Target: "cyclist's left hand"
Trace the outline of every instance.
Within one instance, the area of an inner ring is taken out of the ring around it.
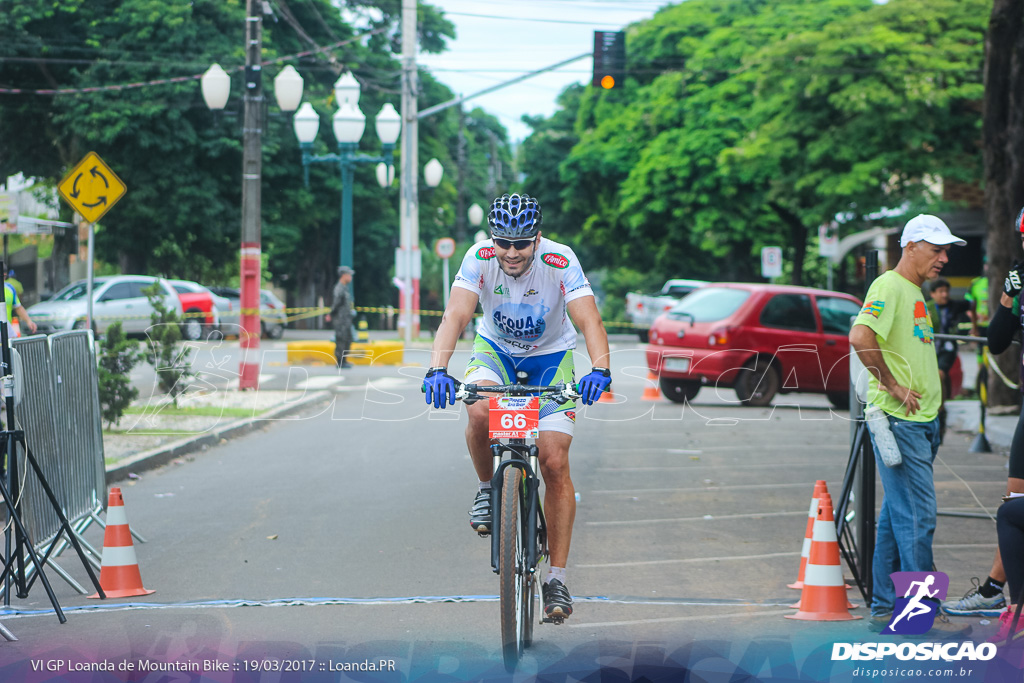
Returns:
[[[578,385],[578,391],[582,402],[586,405],[592,405],[600,396],[611,385],[611,377],[609,368],[600,368],[594,367],[589,374],[582,378]]]

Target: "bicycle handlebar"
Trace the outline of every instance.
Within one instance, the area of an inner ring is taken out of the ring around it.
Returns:
[[[518,384],[494,385],[460,384],[455,396],[456,400],[461,400],[469,404],[488,397],[483,396],[478,392],[499,393],[514,395],[537,395],[541,398],[548,398],[554,400],[557,404],[562,404],[568,401],[578,399],[580,395],[572,384],[559,383],[551,386],[535,386]]]

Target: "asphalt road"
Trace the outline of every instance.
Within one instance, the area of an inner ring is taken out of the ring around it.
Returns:
[[[411,350],[405,360],[420,366],[311,371],[311,376],[335,377],[333,400],[145,476],[123,487],[128,520],[147,542],[134,544],[148,596],[97,601],[80,596],[52,571],[46,572],[69,621],[60,625],[39,582],[0,619],[20,640],[0,645],[0,680],[169,680],[138,666],[227,666],[228,671],[187,674],[179,680],[506,680],[500,657],[496,576],[489,571],[488,543],[471,532],[466,513],[476,488],[462,436],[464,419],[456,411],[429,412],[419,390],[426,351]],[[848,456],[849,425],[822,397],[795,394],[779,397],[771,409],[741,408],[730,390],[704,389],[691,407],[642,400],[646,373],[639,345],[622,341],[615,348],[617,402],[580,410],[571,460],[579,501],[567,583],[577,599],[575,615],[563,626],[541,625],[520,669],[522,678],[539,673],[544,680],[580,680],[596,670],[621,672],[609,681],[659,673],[674,680],[687,668],[700,680],[730,681],[735,672],[817,680],[850,680],[852,663],[827,661],[832,642],[878,640],[863,621],[809,622],[784,619],[799,594],[785,586],[795,580],[809,501],[816,478],[838,493]],[[993,513],[1005,481],[1005,457],[967,454],[968,436],[950,435],[936,463],[940,508],[979,511],[976,495]],[[970,576],[985,576],[995,545],[994,525],[989,520],[941,516],[935,541],[937,566],[951,576],[951,593],[968,589]],[[74,552],[67,551],[58,563],[85,585],[89,579]],[[66,672],[82,663],[136,667],[119,673]],[[345,666],[391,659],[395,670],[350,673]],[[996,628],[974,618],[974,638],[980,641]],[[103,532],[94,526],[84,536],[100,547]],[[33,671],[52,660],[65,671]],[[467,354],[459,352],[451,366],[460,368]],[[998,680],[982,671],[971,680]]]

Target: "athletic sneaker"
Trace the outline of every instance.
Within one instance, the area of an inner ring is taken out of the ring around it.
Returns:
[[[485,536],[490,534],[492,527],[491,494],[490,489],[478,491],[470,511],[469,511],[471,527],[481,536]]]
[[[999,615],[999,619],[1000,627],[996,634],[989,638],[987,642],[994,643],[1004,642],[1008,638],[1015,611],[1013,610],[1008,610]],[[1024,615],[1022,615],[1014,632],[1013,640],[1017,640],[1024,637]]]
[[[550,581],[542,585],[542,593],[544,608],[544,613],[546,617],[563,619],[571,615],[573,611],[573,601],[565,585],[560,581],[555,578]]]
[[[975,577],[972,581],[973,587],[961,599],[945,601],[941,604],[941,611],[947,614],[957,616],[987,616],[992,617],[999,616],[1002,611],[1006,609],[1006,602],[1004,596],[1001,592],[995,596],[987,598],[980,593],[980,584],[979,579]]]

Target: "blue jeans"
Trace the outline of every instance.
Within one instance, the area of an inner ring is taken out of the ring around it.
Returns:
[[[901,571],[932,571],[933,565],[932,543],[936,525],[937,505],[933,476],[933,462],[939,448],[940,434],[938,420],[923,423],[909,421],[889,416],[889,422],[902,458],[901,464],[894,467],[885,466],[875,450],[876,467],[883,485],[884,496],[877,524],[877,533],[872,566],[873,586],[872,615],[881,615],[893,611],[895,595],[890,573]]]

